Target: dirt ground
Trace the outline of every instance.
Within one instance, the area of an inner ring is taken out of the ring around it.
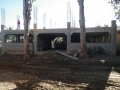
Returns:
[[[88,59],[85,59],[73,60],[63,56],[56,53],[50,53],[43,55],[39,56],[35,56],[31,57],[27,60],[25,60],[24,61],[23,56],[18,55],[8,56],[0,56],[0,90],[120,90],[120,56],[110,56],[98,55]]]

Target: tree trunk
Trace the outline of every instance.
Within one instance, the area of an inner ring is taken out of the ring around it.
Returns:
[[[79,57],[84,58],[88,57],[87,53],[86,52],[86,36],[85,23],[84,9],[84,0],[78,0],[79,8],[80,8],[79,11],[79,17],[80,31],[81,29],[80,34],[80,50]]]
[[[24,24],[24,59],[27,59],[29,56],[29,36],[28,32],[29,26],[27,15],[27,0],[23,0],[23,10]]]

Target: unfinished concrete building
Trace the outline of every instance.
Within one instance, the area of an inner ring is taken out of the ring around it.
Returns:
[[[66,50],[68,54],[69,53],[76,52],[80,49],[80,28],[71,28],[70,22],[67,23],[67,28],[51,29],[37,29],[37,24],[34,24],[34,29],[29,30],[29,48],[32,54],[37,55],[44,51],[51,50],[51,41],[54,40],[55,44],[55,49],[58,50]],[[111,55],[116,55],[116,37],[117,31],[116,26],[116,22],[115,20],[111,22],[111,27],[102,27],[86,28],[86,46],[89,47],[95,47],[93,46],[99,47],[97,46],[104,48],[106,54]],[[2,37],[2,54],[23,54],[24,52],[24,30],[4,30],[4,25],[1,25]],[[14,35],[15,39],[14,41],[8,42],[7,41],[7,37],[10,35]]]

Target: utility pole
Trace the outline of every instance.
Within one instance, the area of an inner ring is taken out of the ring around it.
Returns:
[[[32,2],[31,0],[23,0],[23,11],[24,25],[24,59],[27,59],[28,58],[30,53],[29,52],[29,33],[28,32],[31,18]]]
[[[80,34],[80,50],[79,57],[84,58],[88,57],[86,50],[86,35],[85,22],[84,9],[84,0],[78,0],[79,8],[79,19],[80,31],[81,29]]]

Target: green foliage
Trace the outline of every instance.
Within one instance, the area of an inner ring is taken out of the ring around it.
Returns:
[[[8,30],[13,30],[13,26],[12,28],[11,26],[6,29]]]
[[[15,35],[8,35],[7,38],[8,40],[15,41],[16,39]]]
[[[8,40],[15,41],[16,39],[15,35],[8,35],[7,38]],[[13,30],[13,26],[12,28],[11,26],[6,29],[8,30]]]
[[[32,2],[33,2],[37,0],[32,0]]]
[[[120,19],[120,0],[110,0],[109,2],[113,7],[115,11],[115,13],[116,19]]]
[[[27,17],[28,23],[30,23],[31,17],[32,5],[33,2],[37,0],[28,0],[27,3]]]

